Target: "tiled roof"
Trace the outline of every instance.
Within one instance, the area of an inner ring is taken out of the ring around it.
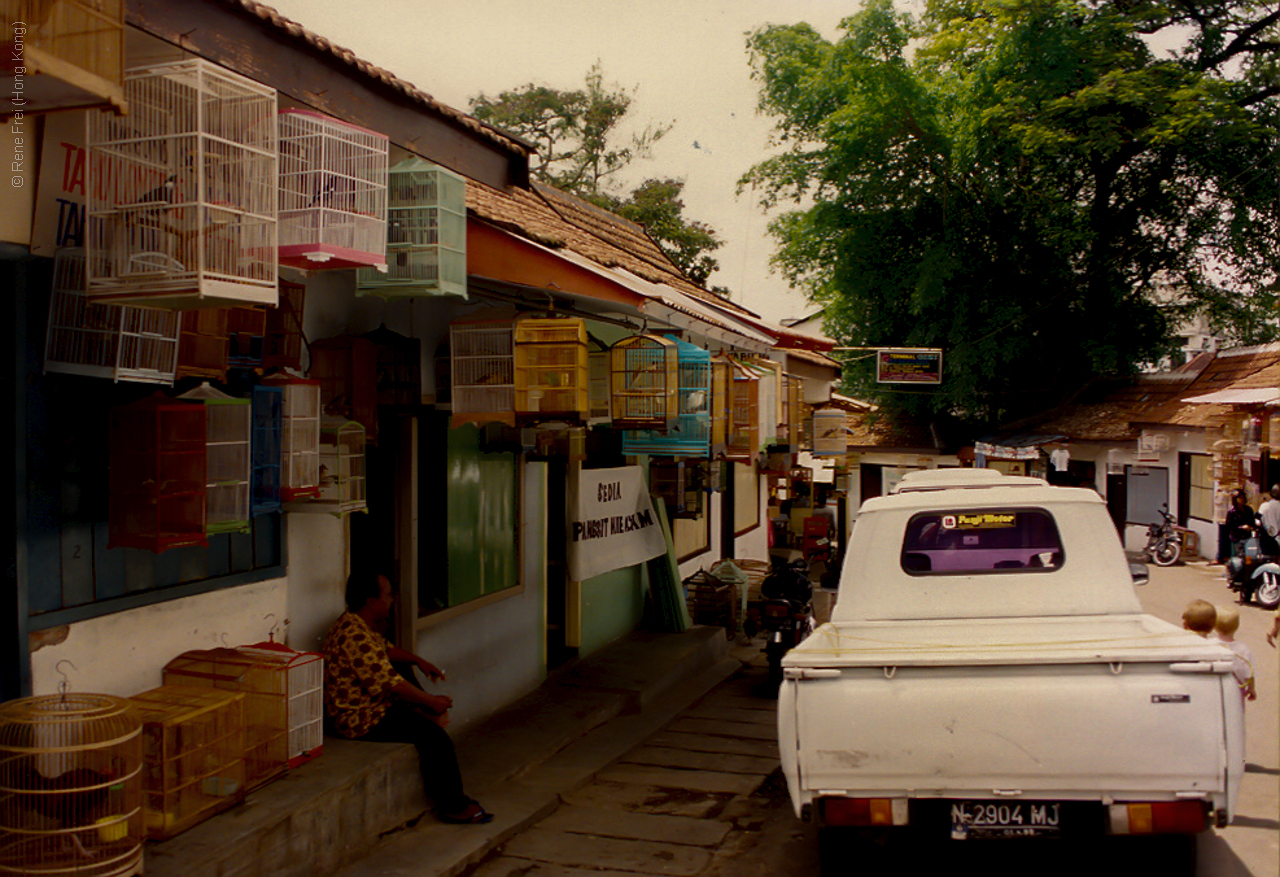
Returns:
[[[528,155],[532,150],[528,145],[505,133],[439,101],[427,93],[390,72],[358,57],[354,52],[336,44],[327,38],[282,15],[273,7],[255,0],[216,0],[224,5],[241,10],[265,22],[292,39],[306,44],[319,51],[325,53],[354,68],[361,74],[392,88],[430,111],[442,116],[513,153]]]
[[[849,429],[848,446],[851,451],[878,449],[886,450],[895,449],[935,450],[935,441],[926,424],[897,418],[883,412],[861,412],[849,411],[847,418],[847,425]]]

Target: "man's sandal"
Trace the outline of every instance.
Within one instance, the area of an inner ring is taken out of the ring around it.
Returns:
[[[475,801],[471,801],[464,809],[454,814],[439,813],[438,818],[443,822],[451,824],[484,824],[490,822],[495,817]]]

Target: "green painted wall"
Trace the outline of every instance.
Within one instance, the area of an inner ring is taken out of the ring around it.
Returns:
[[[581,616],[582,620],[580,654],[584,656],[636,629],[643,619],[646,583],[643,577],[643,564],[606,573],[583,582],[581,588]]]

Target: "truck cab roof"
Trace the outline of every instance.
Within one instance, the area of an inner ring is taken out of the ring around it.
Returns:
[[[893,492],[900,493],[953,489],[973,489],[997,486],[1008,487],[1038,487],[1049,486],[1044,479],[1034,477],[1005,475],[997,470],[982,468],[947,468],[920,470],[906,474]]]

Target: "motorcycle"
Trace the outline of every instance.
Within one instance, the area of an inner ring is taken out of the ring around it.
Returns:
[[[1255,602],[1266,610],[1274,610],[1280,603],[1280,558],[1262,553],[1258,537],[1254,536],[1238,542],[1235,554],[1227,561],[1225,575],[1230,589],[1238,593],[1241,603]]]
[[[1174,517],[1169,513],[1167,504],[1161,507],[1160,511],[1163,521],[1159,524],[1153,523],[1148,526],[1147,541],[1144,551],[1148,558],[1158,566],[1165,567],[1171,566],[1179,560],[1182,552],[1182,535],[1174,526]]]
[[[761,594],[765,599],[760,608],[760,624],[767,636],[764,649],[768,665],[768,684],[770,690],[776,692],[783,679],[781,662],[786,653],[806,638],[814,629],[812,602],[813,589],[803,559],[791,561],[775,556],[772,560],[772,569],[761,584]]]

